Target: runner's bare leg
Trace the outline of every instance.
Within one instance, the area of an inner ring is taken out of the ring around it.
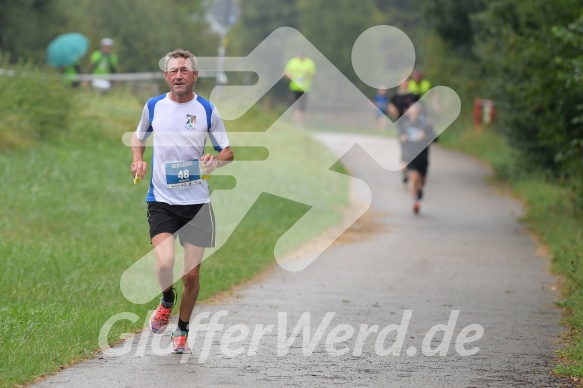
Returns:
[[[175,262],[175,258],[174,249],[175,239],[173,235],[169,233],[161,233],[156,235],[152,239],[152,244],[157,257],[155,268],[157,278],[163,292],[164,291],[169,290],[172,286],[174,282],[173,273],[173,269]]]
[[[205,248],[185,243],[184,246],[184,263],[182,281],[183,279],[184,289],[180,306],[180,311],[179,316],[182,321],[189,322],[199,294],[200,286],[199,278],[200,272],[200,266]]]

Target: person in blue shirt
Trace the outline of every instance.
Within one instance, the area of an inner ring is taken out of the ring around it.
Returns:
[[[380,131],[386,128],[386,124],[388,109],[389,100],[386,86],[381,86],[377,91],[373,98],[373,102],[376,107],[375,112],[375,116],[377,127]]]

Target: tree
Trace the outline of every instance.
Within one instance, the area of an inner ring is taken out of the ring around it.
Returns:
[[[38,63],[44,62],[45,50],[50,42],[59,32],[64,20],[63,14],[57,6],[54,0],[22,0],[17,2],[10,0],[0,0],[0,51],[9,54],[11,61],[15,62],[20,60]]]
[[[449,43],[451,49],[465,56],[473,57],[474,35],[474,29],[471,16],[485,9],[485,4],[484,0],[466,0],[462,1],[442,0],[428,0],[425,2],[424,13],[427,22],[445,41]]]
[[[158,71],[158,60],[169,51],[178,48],[187,49],[200,56],[216,55],[219,37],[210,33],[204,17],[206,10],[200,0],[194,1],[179,0],[146,2],[139,0],[126,0],[122,1],[106,0],[97,1],[87,0],[77,0],[73,8],[69,7],[69,28],[80,31],[91,39],[91,50],[99,50],[99,42],[104,37],[114,38],[114,48],[120,59],[119,72]],[[63,7],[67,7],[71,0],[59,0]],[[89,14],[93,16],[89,21],[85,16]]]
[[[362,82],[353,71],[351,55],[353,44],[363,31],[375,25],[375,16],[377,11],[374,0],[361,0],[356,6],[353,0],[337,0],[332,2],[325,0],[298,0],[299,22],[299,29],[313,45],[317,48],[346,76],[357,85],[362,86]]]
[[[563,83],[566,94],[570,100],[569,109],[567,113],[567,119],[570,129],[566,145],[562,147],[556,157],[557,161],[563,164],[565,170],[571,175],[577,178],[576,185],[579,190],[578,200],[583,202],[583,102],[583,55],[583,13],[579,12],[579,18],[566,26],[554,26],[552,30],[554,38],[556,38],[561,49],[561,53],[554,58],[557,67],[559,80]],[[583,207],[583,203],[579,204]]]
[[[489,75],[488,81],[492,94],[501,108],[500,124],[512,145],[522,153],[522,160],[529,167],[548,169],[556,175],[565,175],[567,171],[560,157],[568,150],[573,139],[580,138],[582,127],[575,119],[580,111],[581,89],[574,85],[568,86],[565,77],[565,65],[557,62],[557,58],[572,58],[582,48],[561,41],[561,37],[552,32],[560,26],[568,26],[582,13],[583,7],[578,0],[558,0],[552,3],[542,0],[526,0],[519,2],[508,0],[493,0],[488,3],[487,9],[475,17],[478,27],[477,52]]]
[[[287,27],[298,28],[298,19],[297,0],[254,0],[253,2],[249,1],[243,1],[239,2],[240,8],[240,14],[238,22],[230,32],[228,40],[228,51],[242,56],[246,56],[270,34],[279,27]]]

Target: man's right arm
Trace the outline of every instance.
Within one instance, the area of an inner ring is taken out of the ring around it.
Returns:
[[[143,157],[145,150],[146,144],[146,140],[138,140],[137,136],[135,131],[132,135],[131,144],[131,149],[133,161],[131,167],[132,177],[137,177],[142,179],[146,176],[147,163],[143,161]]]
[[[397,99],[396,94],[389,99],[388,107],[387,105],[387,110],[390,116],[393,120],[397,120],[399,117],[399,110],[397,106]]]

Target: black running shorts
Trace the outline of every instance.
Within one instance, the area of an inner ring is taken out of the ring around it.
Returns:
[[[298,104],[296,106],[297,109],[301,111],[305,111],[307,106],[307,96],[304,92],[300,91],[292,91],[292,104],[299,100]],[[303,96],[304,96],[301,100],[299,99]]]
[[[169,233],[179,237],[182,247],[186,243],[200,247],[215,247],[215,222],[213,210],[210,203],[187,205],[171,205],[161,202],[148,202],[148,220],[150,227],[150,239],[161,233]]]
[[[418,171],[421,176],[424,177],[427,175],[428,165],[428,159],[426,158],[420,157],[418,156],[408,163],[407,168],[408,171],[415,170],[413,171]]]

